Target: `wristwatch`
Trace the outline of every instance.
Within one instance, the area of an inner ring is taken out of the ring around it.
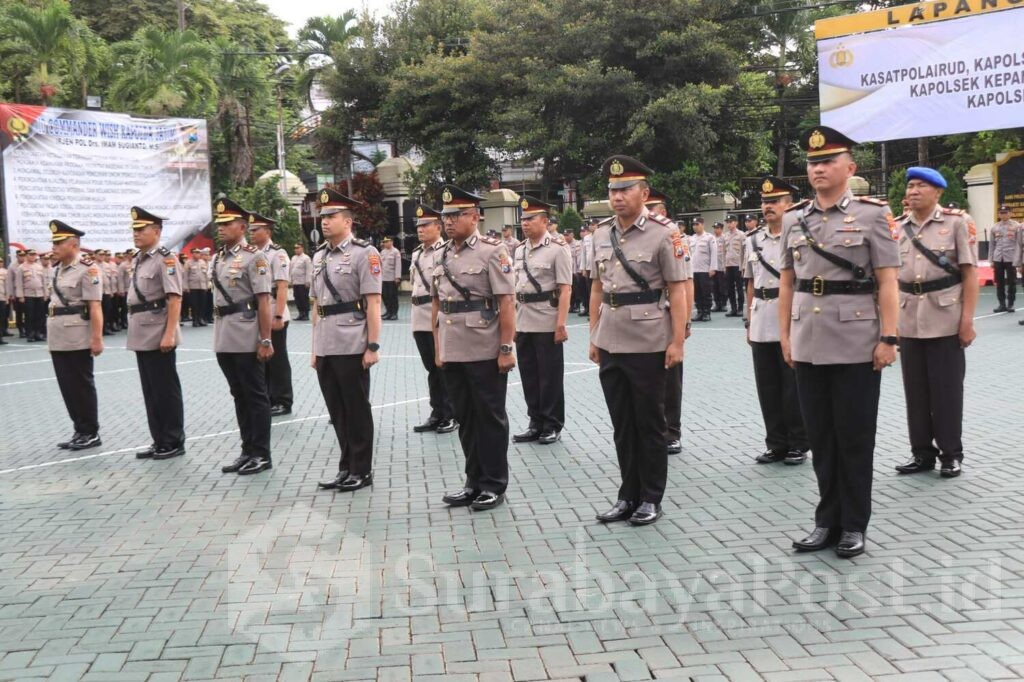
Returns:
[[[279,320],[283,320],[283,316],[281,315],[276,315],[275,314],[274,319]]]
[[[271,347],[272,345],[272,340],[268,338],[266,339],[261,339],[259,342],[260,345],[264,347]]]
[[[894,346],[898,345],[898,336],[880,336],[880,342],[889,345]]]
[[[378,352],[381,346],[377,343],[370,342],[372,343],[368,343],[368,344],[367,348],[372,352]]]
[[[505,354],[511,354],[513,350],[513,346],[510,344],[501,344],[499,348],[500,353]]]

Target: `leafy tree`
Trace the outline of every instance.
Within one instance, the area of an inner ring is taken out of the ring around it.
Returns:
[[[30,78],[30,88],[44,104],[48,104],[53,96],[60,90],[61,77],[50,69],[73,54],[78,36],[78,24],[65,3],[59,0],[52,0],[39,9],[19,4],[10,5],[6,10],[0,34],[4,37],[4,55],[24,55],[30,57],[34,65],[34,70]]]
[[[355,173],[351,179],[351,197],[363,202],[363,206],[354,211],[356,221],[359,225],[359,235],[377,235],[383,233],[388,226],[387,215],[382,205],[384,197],[384,191],[376,172],[376,170],[369,173]],[[344,185],[338,188],[343,193],[347,192],[348,187]]]
[[[229,193],[232,198],[246,208],[278,221],[273,231],[272,239],[276,244],[288,246],[302,240],[298,211],[290,206],[280,191],[277,179],[267,178],[250,187],[236,187]]]
[[[582,226],[583,220],[582,216],[572,206],[567,206],[563,211],[558,214],[558,222],[560,230],[563,234],[572,232],[575,236],[578,236],[580,227]]]
[[[115,57],[121,67],[111,86],[111,97],[116,104],[129,110],[156,115],[198,114],[210,109],[216,100],[217,86],[208,68],[214,59],[214,49],[194,31],[166,32],[150,26],[139,29],[131,41],[115,45]]]
[[[358,33],[359,24],[355,11],[349,10],[337,17],[311,17],[297,34],[298,50],[305,52],[300,62],[304,70],[297,83],[300,91],[312,107],[312,90],[324,70],[331,62],[335,50],[343,50]]]

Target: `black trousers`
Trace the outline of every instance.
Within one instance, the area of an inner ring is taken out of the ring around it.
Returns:
[[[820,365],[798,362],[796,366],[796,378],[801,410],[813,454],[813,465],[819,488],[820,499],[815,516],[816,526],[864,533],[870,520],[873,462],[881,373],[874,370],[871,363]]]
[[[362,354],[317,356],[317,376],[334,428],[341,452],[339,471],[347,470],[352,475],[371,474],[374,436],[374,426],[369,394],[370,388],[370,373],[362,365]]]
[[[422,331],[413,332],[414,339],[424,368],[427,372],[428,389],[430,397],[431,417],[446,421],[454,418],[454,409],[445,382],[444,373],[435,364],[435,346],[432,332]]]
[[[16,326],[19,331],[19,333],[23,335],[27,333],[27,306],[25,302],[19,302],[13,299],[12,298],[12,303],[15,313],[15,318]]]
[[[787,452],[793,450],[805,451],[809,449],[800,408],[795,373],[784,361],[780,342],[751,342],[756,388],[766,431],[765,441],[767,449],[773,452]]]
[[[506,411],[507,375],[499,372],[496,359],[471,362],[446,362],[443,369],[446,384],[459,422],[459,438],[465,457],[465,488],[501,494],[506,491],[509,476],[507,455],[509,440],[509,425]]]
[[[665,401],[666,437],[667,441],[681,440],[681,422],[683,379],[683,364],[681,364],[666,371],[665,390]]]
[[[114,314],[113,297],[109,294],[102,294],[101,307],[103,315],[103,329],[108,331],[112,330],[115,320]]]
[[[937,456],[944,461],[962,460],[963,385],[966,367],[964,351],[957,335],[925,339],[900,337],[901,366],[907,406],[907,414],[911,449],[914,456],[926,462],[934,462]]]
[[[180,317],[181,321],[188,321],[191,317],[191,307],[192,294],[190,289],[183,289],[181,301],[181,310]]]
[[[614,439],[622,481],[618,495],[621,500],[660,504],[664,494],[667,476],[666,425],[664,397],[667,371],[664,366],[664,352],[612,354],[600,348],[600,362],[599,377],[613,425]]]
[[[589,303],[589,291],[585,287],[586,279],[579,273],[573,273],[572,296],[570,308],[575,310],[583,307],[587,307]]]
[[[27,336],[41,338],[45,336],[46,330],[46,321],[47,311],[45,298],[40,297],[25,297],[24,304],[26,316],[26,321],[25,323]]]
[[[51,351],[51,357],[58,385],[75,432],[86,435],[93,435],[99,432],[98,415],[98,403],[93,371],[94,362],[90,349],[70,351]]]
[[[152,443],[160,450],[168,450],[184,445],[185,439],[182,391],[176,367],[176,351],[165,353],[159,350],[135,351]]]
[[[741,312],[744,304],[745,286],[740,267],[736,266],[727,266],[725,272],[727,293],[730,306],[731,312]],[[718,277],[722,277],[719,273]]]
[[[723,310],[728,300],[727,287],[727,278],[724,273],[720,273],[711,279],[711,283],[713,292],[714,306]]]
[[[10,314],[8,305],[8,301],[0,301],[0,324],[3,324],[0,328],[0,336],[8,334],[9,323],[10,319]]]
[[[302,285],[294,285],[293,290],[294,298],[299,317],[303,319],[308,319],[310,309],[309,294],[309,290],[308,286]]]
[[[1016,288],[1016,271],[1012,263],[1008,262],[992,262],[993,267],[997,298],[1001,305],[1008,304],[1012,306],[1015,300]]]
[[[385,315],[389,317],[398,313],[398,284],[393,281],[382,282],[382,302],[385,308]]]
[[[216,354],[218,363],[229,385],[234,402],[237,422],[239,426],[243,454],[253,457],[271,457],[270,446],[270,405],[266,390],[264,369],[255,352],[243,353],[232,353],[222,352]]]
[[[543,431],[561,432],[565,421],[564,378],[564,353],[563,344],[554,343],[554,332],[517,332],[516,337],[517,359],[530,422],[529,427]]]
[[[203,313],[205,302],[205,291],[198,289],[194,289],[189,291],[189,298],[192,326],[199,326],[203,318]]]
[[[710,312],[712,301],[712,279],[707,272],[694,272],[693,275],[695,301],[694,306],[699,314]],[[720,273],[716,278],[723,277]]]
[[[205,290],[205,298],[203,310],[203,319],[208,323],[213,324],[213,295],[211,290]]]
[[[271,337],[274,353],[270,361],[264,364],[268,394],[271,406],[280,405],[291,409],[293,402],[292,373],[287,346],[288,323],[286,322],[281,330],[272,330]]]
[[[118,304],[118,318],[122,328],[127,329],[128,315],[127,298],[127,294],[119,294],[117,298]]]

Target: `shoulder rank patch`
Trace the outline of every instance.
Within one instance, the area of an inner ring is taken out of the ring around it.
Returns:
[[[415,253],[423,251],[423,244],[421,243],[416,247],[414,248],[412,253]]]
[[[315,252],[317,252],[322,251],[326,249],[328,245],[328,243],[326,240],[316,247]]]
[[[256,247],[250,244],[246,244],[243,248],[246,252],[252,253],[256,253],[260,250]]]
[[[891,212],[887,212],[886,216],[891,238],[896,241],[899,241],[900,237],[900,228],[898,222],[893,216]]]
[[[566,243],[564,239],[561,235],[557,235],[551,240],[555,243],[562,246],[566,245]]]
[[[480,236],[480,241],[493,246],[501,245],[503,242],[499,241],[501,240],[485,235]]]
[[[873,197],[865,196],[856,196],[855,199],[864,203],[868,203],[879,206],[888,206],[888,202],[886,200],[878,199]]]
[[[942,212],[946,215],[961,216],[967,212],[962,209],[958,209],[942,208]]]
[[[655,222],[665,226],[671,227],[671,222],[666,218],[662,216],[651,213],[648,216],[649,219]]]
[[[795,210],[801,209],[811,204],[811,199],[805,199],[791,206],[785,211],[788,212]]]
[[[381,259],[378,253],[371,253],[368,257],[368,261],[370,269],[370,272],[373,276],[380,277],[382,272]]]
[[[174,258],[165,258],[163,261],[165,265],[170,266],[176,266],[178,261]]]
[[[160,246],[159,248],[158,246],[158,251],[161,255],[167,257],[167,256],[171,256],[173,255],[171,251],[165,247],[164,246]]]
[[[509,274],[511,271],[511,264],[506,250],[500,250],[498,258],[499,262],[499,266],[501,270],[504,274]]]
[[[281,246],[272,242],[271,242],[269,246],[270,251],[271,250],[282,250]]]
[[[83,254],[80,259],[81,263],[87,266],[92,266],[95,262],[91,256],[87,254]]]
[[[359,246],[366,247],[370,246],[370,242],[361,238],[353,237],[350,242]]]

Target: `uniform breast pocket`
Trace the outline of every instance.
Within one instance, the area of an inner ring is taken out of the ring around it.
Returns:
[[[465,315],[465,325],[470,328],[487,329],[494,323],[497,318],[496,314],[491,313],[488,311],[480,311],[478,312],[472,312]]]
[[[627,260],[632,263],[650,263],[653,259],[654,254],[651,252],[640,252],[636,253],[627,255]]]
[[[794,266],[802,262],[806,262],[808,256],[811,251],[810,247],[805,239],[794,239],[788,246],[789,251],[794,263]]]
[[[839,321],[848,323],[853,322],[869,321],[877,319],[877,312],[872,301],[872,303],[861,304],[845,304],[839,306]]]
[[[141,325],[146,326],[164,325],[166,322],[166,316],[163,311],[153,311],[146,313],[139,313]]]
[[[630,318],[632,322],[642,323],[645,321],[659,321],[665,318],[665,311],[656,304],[644,304],[640,305],[630,306]]]
[[[362,316],[349,313],[349,314],[336,315],[336,325],[344,327],[350,327],[363,325],[365,320],[365,316]]]
[[[864,246],[864,235],[858,233],[856,234],[837,234],[835,238],[835,247],[855,248]]]

